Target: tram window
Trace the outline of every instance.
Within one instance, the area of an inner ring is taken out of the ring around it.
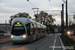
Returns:
[[[32,28],[34,31],[33,32],[33,36],[35,34],[35,30],[34,24],[32,24],[33,28]]]
[[[36,25],[34,23],[34,28],[36,28]]]
[[[30,23],[28,24],[26,24],[27,34],[30,35]]]
[[[25,31],[23,30],[14,30],[13,29],[12,34],[17,36],[25,34]]]
[[[17,36],[22,35],[26,33],[24,27],[22,26],[13,26],[12,29],[11,34],[12,32],[12,34]]]
[[[34,36],[35,32],[34,24],[31,24],[32,28],[31,26],[31,30],[33,30],[32,34],[33,34]]]
[[[21,26],[16,26],[12,28],[15,30],[23,30],[25,28]]]
[[[31,23],[31,28],[33,28],[32,24]]]
[[[34,29],[34,24],[32,24],[32,25]]]

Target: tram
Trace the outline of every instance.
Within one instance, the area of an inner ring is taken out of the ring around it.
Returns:
[[[46,36],[46,26],[32,20],[28,18],[14,18],[11,23],[11,39],[13,43],[21,43],[32,42],[36,40]]]

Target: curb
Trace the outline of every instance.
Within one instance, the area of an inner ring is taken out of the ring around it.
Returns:
[[[63,50],[65,50],[65,48],[62,41],[60,37],[60,34],[59,37],[62,49]]]

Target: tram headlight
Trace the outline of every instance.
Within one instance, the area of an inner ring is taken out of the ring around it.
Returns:
[[[23,35],[23,38],[26,38],[26,35]]]
[[[12,38],[15,36],[11,35],[11,39]]]

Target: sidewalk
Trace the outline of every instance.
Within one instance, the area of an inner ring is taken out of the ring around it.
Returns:
[[[11,38],[9,37],[1,39],[0,40],[0,45],[6,43],[11,42]]]

